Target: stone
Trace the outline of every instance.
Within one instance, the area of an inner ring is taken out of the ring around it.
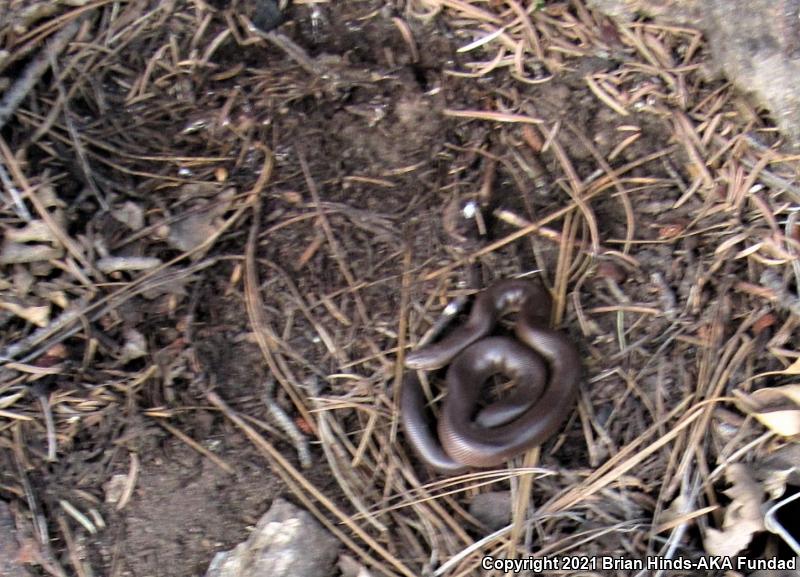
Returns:
[[[495,491],[497,492],[482,493],[475,496],[469,506],[469,513],[493,532],[509,524],[511,520],[511,495],[510,491]]]
[[[770,111],[778,127],[793,148],[800,149],[800,85],[797,81],[800,76],[800,0],[589,0],[589,5],[614,18],[630,20],[641,14],[655,19],[660,22],[694,25],[705,32],[716,65],[740,91],[752,95],[757,103]]]
[[[307,512],[282,499],[275,499],[271,507],[262,517],[250,537],[230,551],[219,553],[213,558],[205,577],[306,577],[312,575],[331,575],[341,544],[329,533]]]

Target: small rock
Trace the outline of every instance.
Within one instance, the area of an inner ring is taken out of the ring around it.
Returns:
[[[372,577],[372,573],[358,561],[354,558],[346,554],[344,554],[339,557],[338,566],[342,577]]]
[[[141,230],[145,224],[145,216],[143,208],[129,201],[122,206],[111,211],[112,218],[125,225],[130,229],[134,231]]]
[[[268,32],[276,28],[282,24],[284,20],[284,16],[276,0],[257,0],[250,3],[253,5],[252,22],[257,28],[264,32]]]
[[[589,6],[600,10],[613,18],[629,21],[642,14],[655,18],[659,22],[693,25],[706,32],[714,61],[743,93],[751,93],[757,102],[770,110],[777,125],[793,146],[800,150],[800,89],[796,80],[800,74],[800,4],[795,0],[589,0]]]
[[[125,342],[121,351],[120,360],[123,364],[131,360],[143,357],[147,354],[147,342],[145,336],[137,330],[130,328],[124,330],[124,334]]]
[[[307,512],[281,499],[276,499],[269,510],[260,520],[250,537],[231,551],[218,553],[211,562],[205,577],[305,577],[315,575],[331,575],[340,547],[338,540],[333,537]]]
[[[128,483],[128,479],[127,475],[117,474],[112,476],[110,480],[103,485],[103,487],[105,494],[105,503],[117,505],[115,504],[119,503],[126,489]]]
[[[511,519],[511,495],[510,491],[500,491],[496,492],[483,493],[476,496],[470,504],[469,509],[470,514],[493,531],[501,528],[509,524]]]
[[[169,226],[167,237],[167,242],[174,248],[187,252],[195,249],[206,242],[218,232],[224,222],[220,219],[229,208],[235,195],[235,191],[232,187],[216,193],[214,203],[205,198],[192,210],[200,212],[191,212]],[[208,186],[209,190],[188,186],[183,187],[182,193],[188,196],[214,192],[216,189]]]

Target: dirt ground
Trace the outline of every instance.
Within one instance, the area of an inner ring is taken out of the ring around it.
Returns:
[[[694,31],[639,21],[620,27],[577,2],[325,2],[295,2],[275,37],[250,32],[239,17],[259,18],[256,4],[171,2],[89,3],[27,17],[14,1],[7,6],[0,74],[7,89],[44,46],[41,39],[78,21],[74,35],[2,130],[2,167],[25,199],[16,204],[4,186],[0,395],[0,495],[28,535],[24,562],[31,575],[202,576],[213,554],[240,543],[277,495],[310,506],[357,543],[348,553],[375,574],[431,574],[478,575],[480,554],[606,554],[633,559],[659,553],[695,557],[717,552],[708,535],[718,529],[730,541],[729,505],[743,499],[728,464],[748,463],[756,486],[767,487],[768,460],[794,446],[733,401],[757,389],[790,384],[798,334],[797,158],[782,154],[780,137],[763,115],[706,70],[707,49]],[[497,475],[443,480],[419,464],[397,427],[398,351],[419,341],[447,303],[501,278],[536,272],[554,296],[554,322],[576,342],[585,363],[578,408],[557,437]],[[491,532],[467,510],[476,494],[510,489],[514,493],[513,528],[470,554],[463,550]],[[740,548],[753,558],[792,557],[786,542],[756,526]],[[294,438],[268,411],[278,405],[310,443],[311,468],[303,468]],[[233,411],[288,460],[281,462],[243,432]],[[469,202],[478,207],[479,219],[463,217]],[[35,221],[52,232],[25,235]]]

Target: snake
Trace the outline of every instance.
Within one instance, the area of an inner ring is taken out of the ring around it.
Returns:
[[[472,468],[495,467],[524,452],[543,443],[556,433],[573,410],[582,373],[578,349],[565,334],[549,327],[551,300],[546,290],[536,282],[520,279],[506,279],[498,282],[478,294],[466,322],[438,341],[410,352],[405,359],[406,368],[411,369],[404,380],[400,396],[401,421],[407,440],[422,461],[441,474],[456,474]],[[427,414],[427,400],[417,373],[445,368],[447,393],[443,401],[435,433]],[[502,374],[517,384],[512,393],[481,408],[480,404],[483,385],[495,374]],[[490,336],[501,316],[511,309],[518,309],[513,338],[502,336]]]

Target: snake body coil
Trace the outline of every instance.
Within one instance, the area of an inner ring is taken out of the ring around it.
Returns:
[[[438,422],[438,436],[431,430],[425,409],[426,399],[414,371],[405,380],[401,396],[401,416],[407,438],[418,454],[429,466],[443,473],[456,473],[471,467],[492,467],[544,442],[557,431],[573,408],[581,373],[579,353],[565,335],[548,327],[550,298],[537,284],[521,280],[506,280],[497,283],[478,295],[467,322],[440,341],[412,352],[406,358],[405,364],[409,369],[434,370],[449,365],[446,377],[448,390]],[[479,410],[481,387],[492,375],[502,373],[517,383],[514,393]],[[520,309],[514,328],[516,339],[489,336],[502,313],[512,307]]]

